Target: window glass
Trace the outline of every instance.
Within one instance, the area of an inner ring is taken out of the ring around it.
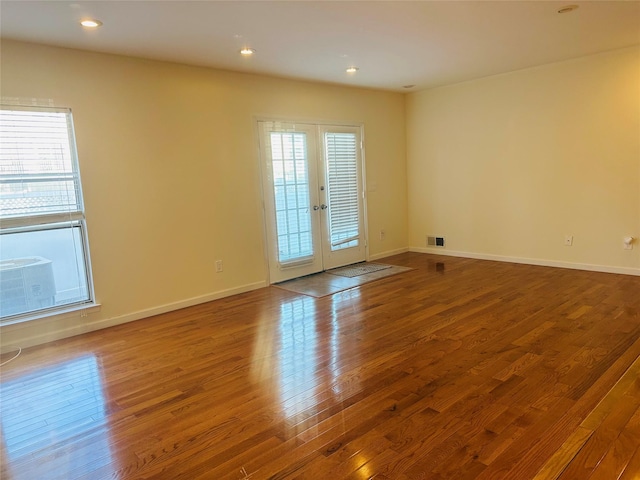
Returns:
[[[70,110],[3,106],[0,112],[0,318],[4,320],[92,301],[92,294],[82,194],[71,114]]]

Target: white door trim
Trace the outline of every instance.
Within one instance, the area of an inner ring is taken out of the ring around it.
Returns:
[[[271,268],[270,252],[273,247],[270,239],[269,214],[265,200],[271,186],[265,177],[265,169],[263,163],[264,158],[263,147],[261,143],[261,130],[263,122],[272,122],[305,128],[310,127],[315,129],[317,133],[315,153],[323,164],[322,149],[320,143],[320,128],[332,126],[338,128],[358,129],[360,142],[359,149],[359,156],[362,222],[361,223],[364,253],[364,260],[369,260],[368,232],[366,186],[366,171],[364,141],[364,124],[356,122],[317,120],[296,120],[289,117],[254,116],[254,134],[256,139],[257,157],[259,165],[258,172],[260,176],[261,203],[263,218],[263,238],[266,280],[269,285],[281,281],[272,275]]]

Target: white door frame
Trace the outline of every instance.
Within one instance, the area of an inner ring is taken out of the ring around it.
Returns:
[[[261,194],[261,203],[263,215],[263,238],[265,265],[268,284],[276,283],[284,280],[281,276],[272,274],[274,252],[270,251],[274,248],[272,223],[265,200],[267,195],[271,195],[273,185],[270,178],[265,178],[266,169],[263,164],[265,159],[263,150],[265,146],[261,144],[261,130],[263,122],[271,122],[292,127],[300,127],[302,131],[310,128],[316,131],[315,148],[314,154],[318,158],[318,162],[325,164],[320,143],[321,139],[319,132],[324,128],[329,127],[358,129],[360,141],[359,153],[361,213],[362,219],[361,224],[364,253],[363,260],[369,260],[367,209],[366,194],[366,179],[364,141],[364,128],[362,123],[351,123],[313,120],[304,120],[300,121],[283,118],[261,117],[255,116],[254,121],[254,129],[258,154]],[[306,273],[302,271],[294,277],[306,275],[313,272]],[[315,271],[323,271],[322,267]],[[322,242],[327,242],[323,237]],[[321,264],[324,259],[320,258]]]

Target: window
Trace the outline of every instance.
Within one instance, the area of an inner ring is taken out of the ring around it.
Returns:
[[[31,317],[35,314],[93,302],[92,288],[82,193],[71,112],[67,109],[4,106],[0,107],[0,321],[5,322]]]

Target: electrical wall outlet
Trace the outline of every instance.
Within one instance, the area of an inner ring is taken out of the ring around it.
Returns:
[[[572,246],[573,244],[573,235],[565,235],[564,244],[566,246]]]
[[[221,260],[216,260],[215,263],[215,269],[216,273],[220,273],[223,272],[223,261]]]
[[[629,236],[623,238],[623,248],[628,250],[632,250],[633,249],[634,237]]]

